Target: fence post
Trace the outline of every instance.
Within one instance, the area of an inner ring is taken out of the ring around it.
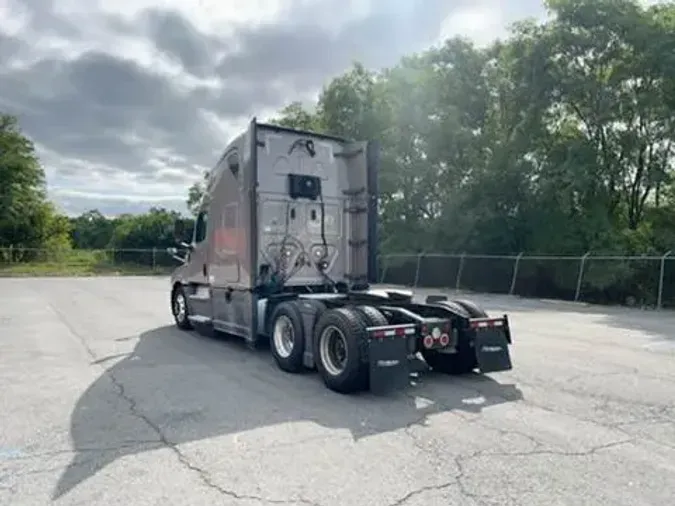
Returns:
[[[423,252],[419,252],[421,253],[418,253],[417,258],[416,268],[413,286],[416,289],[419,281],[420,268],[422,256],[425,254]]]
[[[385,284],[386,274],[388,267],[388,263],[389,256],[387,255],[383,255],[381,256],[382,266],[382,273],[381,278],[379,281],[380,284]]]
[[[515,286],[518,273],[519,265],[521,259],[523,255],[523,252],[520,252],[515,259],[513,271],[511,284],[510,286],[509,295],[513,295],[514,289],[515,291]]]
[[[153,247],[152,250],[152,271],[154,272],[156,269],[156,247]]]
[[[587,259],[590,254],[590,251],[584,254],[581,258],[578,276],[575,295],[574,302],[577,302],[579,298],[584,271],[585,263]]]
[[[663,290],[665,271],[665,264],[667,257],[671,255],[672,251],[668,250],[661,258],[660,263],[660,274],[658,287],[657,304],[657,310],[662,308],[662,302]]]
[[[466,253],[462,253],[460,257],[460,260],[457,273],[455,290],[458,291],[460,286],[462,272],[463,270],[465,257]]]

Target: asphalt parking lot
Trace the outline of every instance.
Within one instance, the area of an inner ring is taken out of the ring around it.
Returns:
[[[172,327],[166,278],[86,278],[78,279],[0,279],[0,505],[221,505],[390,506],[443,505],[675,505],[675,314],[600,308],[495,296],[477,297],[491,313],[509,312],[514,336],[513,371],[481,377],[455,378],[426,374],[407,391],[390,397],[341,396],[327,390],[316,374],[289,375],[277,370],[269,353],[248,351],[235,340],[207,338]]]

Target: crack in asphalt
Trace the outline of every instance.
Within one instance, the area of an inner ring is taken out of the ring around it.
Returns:
[[[269,504],[304,504],[308,506],[321,506],[320,503],[301,497],[294,499],[277,499],[251,494],[242,494],[219,485],[205,469],[193,463],[178,446],[167,438],[160,426],[139,410],[136,400],[126,392],[124,384],[118,380],[113,373],[103,367],[105,360],[101,360],[89,345],[84,337],[76,330],[59,310],[50,304],[51,308],[61,321],[78,340],[92,360],[93,364],[103,369],[103,374],[108,377],[117,391],[117,395],[127,403],[132,416],[143,422],[159,437],[155,442],[172,451],[183,467],[195,473],[206,487],[232,499],[256,501]],[[477,500],[478,496],[468,491],[462,481],[464,472],[461,466],[460,455],[454,459],[459,472],[451,481],[438,485],[421,487],[410,491],[389,506],[401,506],[413,498],[425,492],[442,490],[458,485],[461,494],[465,497]],[[411,431],[414,426],[424,426],[430,413],[424,413],[404,427],[404,431],[418,448],[426,453],[430,453],[415,438]],[[478,389],[474,389],[468,388],[480,395],[484,394]],[[414,399],[414,395],[409,396]]]
[[[146,415],[139,410],[136,400],[126,392],[124,385],[111,371],[104,368],[102,364],[96,364],[99,358],[84,338],[70,323],[65,316],[50,303],[49,306],[59,319],[68,329],[73,336],[77,338],[94,364],[103,369],[103,375],[108,377],[116,390],[118,396],[128,404],[129,411],[132,416],[146,424],[156,435],[158,439],[156,443],[173,452],[179,462],[184,468],[194,472],[206,487],[222,495],[237,500],[247,500],[270,504],[303,504],[309,506],[322,506],[318,503],[302,497],[294,499],[278,499],[250,494],[243,494],[219,485],[213,478],[207,470],[193,463],[180,449],[177,444],[169,440],[160,427]]]
[[[560,392],[582,398],[598,401],[597,410],[610,410],[609,406],[613,403],[619,406],[633,407],[638,406],[644,408],[652,412],[648,415],[634,417],[629,420],[603,423],[595,419],[585,417],[572,413],[563,413],[580,421],[593,424],[600,427],[614,429],[628,436],[634,436],[620,428],[621,426],[645,422],[658,422],[671,423],[675,421],[675,413],[672,406],[645,402],[637,400],[620,398],[609,394],[595,394],[585,391],[566,388],[557,382],[549,382]],[[555,409],[523,398],[519,401],[526,405],[537,408],[550,413],[561,414]],[[535,388],[540,388],[541,385],[534,384],[517,377],[515,378],[519,385]],[[595,377],[616,375],[616,372],[590,373]],[[575,375],[572,379],[584,377],[582,375]],[[651,440],[660,444],[667,444],[660,441]]]
[[[536,449],[520,452],[504,452],[485,450],[479,450],[467,455],[456,455],[453,460],[457,468],[457,473],[451,480],[441,484],[421,487],[409,492],[387,506],[402,506],[413,498],[426,492],[446,490],[456,485],[461,496],[478,504],[485,504],[484,500],[488,497],[471,491],[465,483],[467,476],[466,466],[470,461],[480,458],[503,457],[527,457],[543,455],[549,455],[567,457],[585,457],[593,455],[599,452],[635,442],[635,438],[616,441],[600,445],[581,451],[570,451],[546,449]],[[429,454],[428,449],[421,447],[414,436],[406,432],[413,439],[414,445]],[[541,447],[543,443],[538,443]]]
[[[174,453],[180,463],[186,468],[196,473],[204,485],[211,489],[216,491],[221,494],[239,500],[251,500],[271,504],[295,504],[299,503],[311,506],[319,506],[318,503],[300,497],[296,499],[275,499],[257,495],[247,494],[242,494],[230,489],[224,487],[215,482],[213,478],[207,470],[195,464],[180,450],[176,444],[169,440],[159,426],[155,423],[146,415],[140,411],[134,398],[126,393],[125,389],[123,384],[117,380],[113,374],[107,374],[117,389],[120,397],[128,403],[131,414],[138,419],[141,420],[155,432],[163,445]]]
[[[548,380],[548,384],[553,387],[559,392],[571,395],[575,397],[595,400],[603,402],[613,402],[620,404],[643,407],[648,409],[659,410],[667,409],[670,407],[655,403],[642,401],[637,399],[627,399],[604,393],[594,393],[584,390],[569,388],[567,386],[569,382],[556,381]],[[533,383],[516,377],[518,384],[536,389],[541,388],[541,384]],[[614,373],[603,373],[595,375],[598,377],[604,375],[614,375]],[[548,409],[530,402],[529,404],[546,409]]]
[[[427,492],[443,491],[456,486],[461,496],[478,504],[484,504],[486,497],[470,491],[465,482],[466,475],[466,465],[472,460],[479,458],[502,457],[530,457],[542,455],[549,455],[563,457],[588,457],[601,451],[636,442],[638,438],[632,437],[595,446],[585,450],[578,451],[560,450],[544,448],[545,444],[535,438],[516,429],[509,429],[493,426],[475,418],[467,418],[458,413],[452,413],[470,424],[474,423],[504,435],[515,435],[525,438],[534,446],[528,451],[493,451],[488,449],[478,450],[467,455],[460,454],[453,457],[453,461],[457,469],[457,473],[452,479],[441,484],[424,486],[411,491],[387,506],[402,506],[415,497]],[[428,414],[424,413],[403,427],[403,432],[419,450],[438,459],[442,457],[421,442],[418,437],[413,431],[414,427],[427,427]],[[414,394],[408,396],[414,399]]]
[[[457,480],[453,479],[452,481],[438,485],[430,486],[426,486],[413,490],[409,492],[405,495],[393,502],[387,506],[401,506],[413,498],[426,492],[437,491],[441,491],[452,487],[457,485]]]
[[[486,449],[444,458],[439,449],[423,444],[422,439],[414,433],[415,427],[428,428],[428,419],[432,412],[423,412],[401,430],[412,442],[416,448],[438,460],[444,460],[455,465],[456,469],[455,475],[440,484],[423,486],[409,491],[387,506],[403,506],[416,497],[424,493],[448,490],[455,487],[463,498],[482,505],[488,497],[471,491],[465,480],[472,475],[466,470],[472,460],[481,458],[504,457],[532,457],[542,455],[565,457],[588,457],[598,452],[649,438],[634,435],[622,430],[619,426],[642,421],[603,423],[574,415],[579,420],[615,430],[628,438],[596,446],[580,451],[569,451],[546,448],[546,444],[519,430],[493,426],[478,418],[457,412],[457,407],[436,401],[437,405],[446,408],[446,412],[459,417],[469,423],[474,423],[504,435],[516,435],[529,441],[532,445],[531,449],[524,451],[494,451]],[[103,373],[111,382],[119,398],[125,401],[132,416],[144,423],[157,435],[157,440],[131,440],[115,447],[105,448],[84,448],[73,451],[58,451],[45,453],[54,455],[79,452],[107,452],[146,444],[169,449],[184,468],[196,474],[204,486],[222,495],[238,501],[254,501],[262,503],[283,505],[302,504],[309,506],[321,506],[317,502],[301,497],[294,499],[269,498],[259,495],[241,493],[218,484],[208,470],[195,464],[178,446],[167,437],[162,428],[140,409],[136,400],[127,392],[123,383],[111,372],[103,367],[103,363],[116,356],[99,358],[82,335],[76,331],[61,312],[50,304],[51,308],[61,321],[79,341],[93,362],[103,369]],[[561,392],[609,403],[629,404],[627,400],[605,395],[598,395],[554,385]],[[637,404],[655,411],[654,417],[666,421],[671,407],[630,401],[630,404]],[[484,397],[495,397],[514,400],[467,385],[459,385]],[[520,400],[525,404],[549,412],[559,414],[556,410],[530,401]],[[618,372],[593,374],[595,377],[617,375]],[[34,470],[24,474],[32,474],[51,470]],[[93,459],[86,459],[77,465],[82,465]],[[518,378],[519,385],[529,385]],[[572,376],[568,383],[580,378]],[[36,458],[35,454],[22,458]],[[409,394],[410,398],[415,399],[417,395]]]

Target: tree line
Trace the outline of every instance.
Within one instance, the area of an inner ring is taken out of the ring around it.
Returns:
[[[546,23],[523,21],[514,26],[510,37],[482,49],[459,37],[446,41],[443,46],[405,58],[393,68],[375,71],[357,65],[327,85],[316,103],[309,107],[294,102],[282,111],[275,122],[362,139],[379,139],[384,149],[381,178],[382,250],[386,252],[411,250],[496,253],[582,254],[587,251],[620,254],[661,253],[675,247],[675,188],[672,175],[675,133],[675,4],[645,7],[633,0],[548,0],[547,5],[554,17]]]
[[[526,20],[514,24],[508,37],[481,48],[459,36],[423,52],[404,57],[392,68],[369,69],[358,63],[325,85],[315,104],[289,103],[271,122],[358,139],[375,139],[381,143],[380,200],[380,252],[456,252],[500,254],[580,255],[584,253],[625,255],[660,254],[675,247],[675,182],[673,178],[675,142],[675,6],[673,2],[646,7],[636,0],[549,0],[545,3],[551,15],[545,23]],[[4,115],[0,128],[0,177],[14,183],[0,187],[0,246],[19,243],[35,247],[118,248],[162,247],[172,242],[171,225],[178,214],[160,208],[141,215],[107,218],[94,210],[72,219],[60,216],[44,197],[44,175],[27,139],[21,136],[12,117]],[[187,207],[194,211],[203,187],[199,182],[188,190]]]
[[[658,254],[675,247],[675,187],[673,180],[675,125],[675,3],[644,7],[635,0],[547,0],[552,20],[542,23],[526,20],[514,25],[509,38],[481,48],[462,38],[448,39],[442,46],[403,58],[395,67],[373,71],[358,64],[326,85],[315,104],[290,103],[273,121],[277,124],[362,139],[379,139],[383,148],[380,188],[382,252],[417,251],[492,253],[579,254],[589,251],[607,254]],[[195,208],[203,186],[197,183],[190,190],[189,207]]]
[[[157,207],[142,214],[124,214],[114,217],[107,217],[95,209],[86,212],[79,216],[71,217],[62,214],[47,197],[45,172],[39,161],[33,142],[20,129],[18,119],[12,115],[0,113],[0,249],[21,251],[21,259],[32,260],[38,256],[37,250],[66,251],[73,249],[142,249],[163,248],[176,245],[173,234],[175,220],[184,219],[188,230],[191,226],[191,219],[175,211]]]

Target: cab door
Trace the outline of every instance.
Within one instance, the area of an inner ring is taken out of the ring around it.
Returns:
[[[191,284],[209,286],[208,269],[208,247],[208,208],[205,206],[199,213],[196,219],[193,231],[193,237],[189,257],[187,277],[188,282]]]
[[[209,265],[209,218],[208,205],[204,205],[196,218],[188,261],[186,267],[186,280],[189,287],[188,294],[188,303],[192,320],[196,323],[209,323],[212,318],[212,310]]]

